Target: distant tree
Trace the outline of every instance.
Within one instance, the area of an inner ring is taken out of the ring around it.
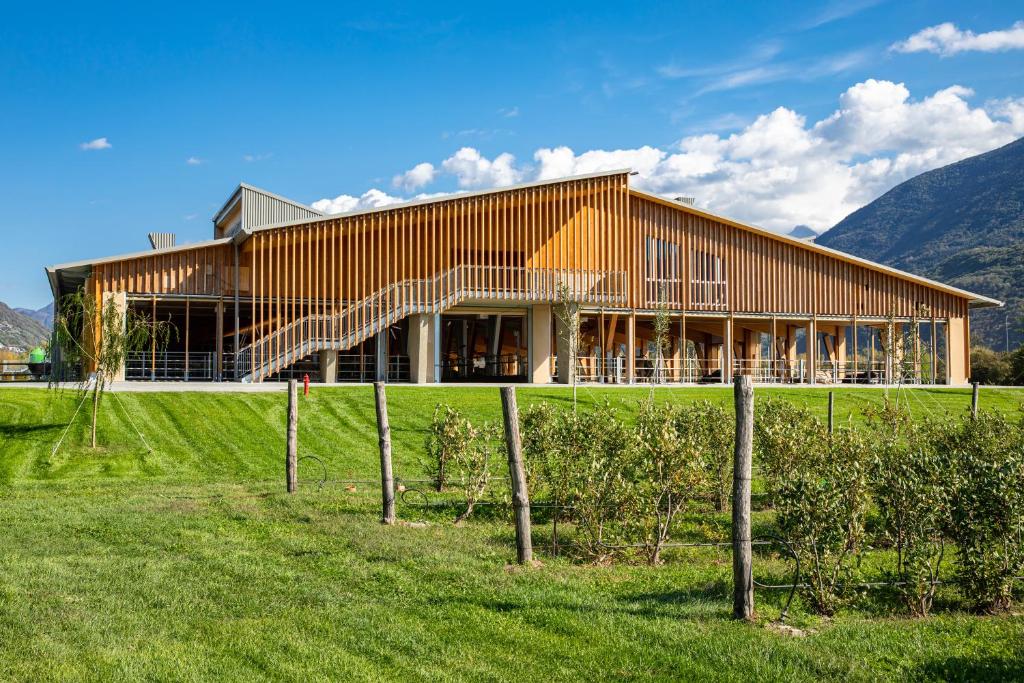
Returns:
[[[92,377],[84,375],[78,387],[82,394],[92,391],[91,448],[97,447],[97,420],[102,396],[110,381],[123,367],[128,354],[142,350],[154,344],[160,348],[165,348],[171,336],[177,329],[168,321],[157,321],[128,307],[123,312],[112,297],[103,303],[82,289],[61,298],[58,316],[54,318],[54,333],[57,344],[61,347],[62,357],[66,362],[95,369]]]
[[[971,365],[971,380],[988,385],[1001,385],[1012,384],[1015,376],[1010,354],[999,352],[983,346],[976,346],[971,349],[970,361]],[[1012,356],[1016,356],[1021,353],[1018,349]],[[1024,355],[1019,362],[1024,366]]]

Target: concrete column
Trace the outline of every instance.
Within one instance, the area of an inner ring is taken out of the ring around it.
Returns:
[[[321,350],[319,353],[319,371],[321,382],[326,383],[337,383],[337,376],[338,352],[335,350]]]
[[[627,347],[626,358],[627,362],[626,373],[626,383],[631,384],[635,382],[636,350],[636,341],[635,328],[636,320],[635,313],[631,312],[626,319],[627,333]]]
[[[106,292],[102,294],[102,301],[101,305],[105,309],[109,301],[113,300],[114,304],[119,312],[122,322],[122,329],[125,323],[127,306],[126,293],[122,292]],[[125,381],[125,367],[123,362],[120,367],[115,371],[111,381]]]
[[[552,369],[551,362],[552,308],[547,304],[536,304],[531,307],[529,315],[529,326],[530,330],[528,354],[529,366],[529,375],[531,383],[546,384],[551,382]]]
[[[947,322],[946,338],[947,370],[947,384],[952,385],[966,385],[970,376],[969,343],[969,326],[967,318],[949,318]]]
[[[428,314],[416,314],[408,317],[408,353],[410,361],[410,382],[419,384],[435,382],[435,370],[434,366],[435,352],[435,340],[436,316]]]
[[[389,357],[388,352],[389,330],[386,328],[376,335],[375,343],[376,355],[376,368],[375,377],[376,381],[387,382],[388,359]]]
[[[836,354],[836,360],[839,364],[838,377],[844,379],[846,375],[847,353],[848,344],[847,339],[847,334],[850,326],[837,326],[836,331],[836,344],[835,348]]]

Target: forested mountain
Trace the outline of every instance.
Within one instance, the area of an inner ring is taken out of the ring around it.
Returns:
[[[815,240],[819,244],[906,270],[1007,302],[1007,309],[985,309],[972,312],[972,340],[1001,350],[1005,345],[1005,326],[1008,315],[1011,348],[1021,343],[1024,333],[1021,326],[1024,300],[1024,137],[1001,148],[913,177],[847,217]]]

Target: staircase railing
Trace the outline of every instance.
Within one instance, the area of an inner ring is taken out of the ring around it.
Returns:
[[[557,283],[564,282],[568,285],[574,299],[582,303],[623,304],[626,297],[626,273],[609,273],[467,265],[460,265],[429,278],[405,280],[392,283],[333,314],[317,313],[306,315],[281,327],[240,349],[237,356],[237,366],[243,381],[257,381],[316,351],[324,349],[347,349],[373,336],[390,325],[412,314],[443,311],[463,301],[477,299],[483,300],[506,299],[521,301],[556,300]]]

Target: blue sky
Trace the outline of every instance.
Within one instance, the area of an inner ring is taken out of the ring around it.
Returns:
[[[372,8],[370,4],[184,3],[160,7],[8,4],[0,31],[0,196],[3,200],[0,302],[35,308],[51,298],[42,269],[47,264],[144,249],[150,230],[176,231],[180,243],[210,237],[210,217],[240,180],[335,211],[404,198],[627,165],[639,168],[638,184],[656,192],[693,194],[701,205],[781,231],[803,222],[820,231],[909,176],[1024,136],[1024,23],[1024,8],[1018,2],[851,2],[691,3],[504,3],[483,9],[476,3],[432,8],[421,2]]]

